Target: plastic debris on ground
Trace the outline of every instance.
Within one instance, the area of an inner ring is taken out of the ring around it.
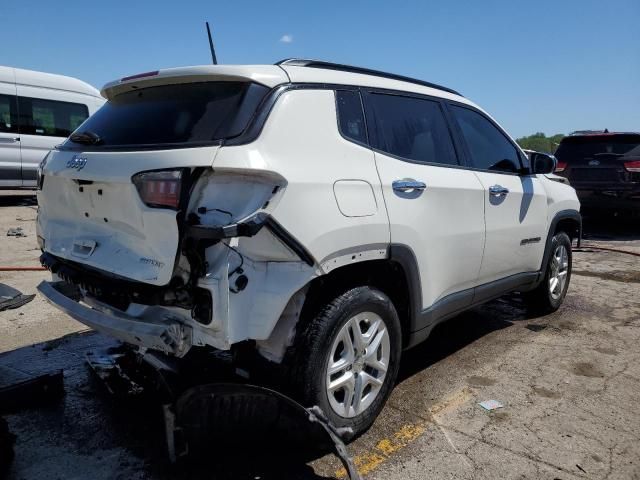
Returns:
[[[18,290],[7,285],[0,283],[0,311],[18,308],[33,300],[35,298],[35,294],[29,295],[24,295]]]
[[[497,409],[505,407],[502,403],[496,400],[486,400],[482,402],[480,402],[477,404],[487,411],[491,411]]]
[[[15,228],[10,228],[7,232],[7,236],[21,237],[25,237],[27,236],[24,232],[22,227],[17,227]]]

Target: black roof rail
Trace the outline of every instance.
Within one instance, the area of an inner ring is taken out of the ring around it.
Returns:
[[[275,65],[286,66],[298,66],[325,69],[341,71],[375,76],[385,78],[416,84],[440,90],[460,96],[462,96],[460,93],[454,90],[440,85],[425,81],[391,73],[366,68],[315,60],[308,59],[288,58],[275,63]]]

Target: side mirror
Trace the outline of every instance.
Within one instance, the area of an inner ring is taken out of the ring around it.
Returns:
[[[535,174],[547,174],[552,173],[555,171],[557,163],[557,159],[552,155],[542,153],[538,152],[532,152],[530,155],[530,163]]]
[[[512,161],[508,159],[503,159],[494,164],[489,167],[489,170],[518,173],[518,166]]]

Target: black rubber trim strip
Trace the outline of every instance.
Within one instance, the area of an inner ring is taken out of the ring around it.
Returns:
[[[219,240],[227,238],[242,237],[251,237],[257,234],[266,223],[269,216],[264,213],[259,213],[244,221],[228,225],[218,226],[188,225],[185,229],[185,233],[186,237],[196,240]]]
[[[310,266],[312,266],[316,263],[314,258],[304,246],[283,227],[269,215],[262,211],[243,222],[221,226],[188,225],[185,229],[185,236],[196,241],[203,240],[220,240],[228,238],[241,237],[251,237],[255,235],[264,227],[268,228],[274,235],[295,253],[297,254],[300,259]]]
[[[303,59],[292,58],[279,61],[274,65],[283,66],[293,66],[324,69],[368,75],[395,80],[416,84],[436,89],[457,95],[462,96],[459,92],[444,86],[414,78],[391,73],[387,72],[360,67],[348,65],[308,59]]]
[[[582,238],[582,217],[578,210],[566,210],[557,212],[550,224],[547,237],[544,254],[540,269],[541,272],[545,272],[545,268],[551,255],[551,243],[556,229],[559,222],[563,220],[571,220],[576,222],[578,226],[575,232],[578,241],[576,246],[580,247]]]
[[[302,261],[304,261],[307,265],[312,266],[316,263],[315,260],[308,250],[283,227],[269,215],[266,221],[266,227],[279,239],[288,247],[298,255]]]

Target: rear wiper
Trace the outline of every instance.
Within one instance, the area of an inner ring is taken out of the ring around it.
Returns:
[[[97,145],[102,143],[102,138],[97,134],[93,132],[89,131],[82,131],[84,132],[75,133],[70,136],[70,140],[75,143],[90,145]]]

